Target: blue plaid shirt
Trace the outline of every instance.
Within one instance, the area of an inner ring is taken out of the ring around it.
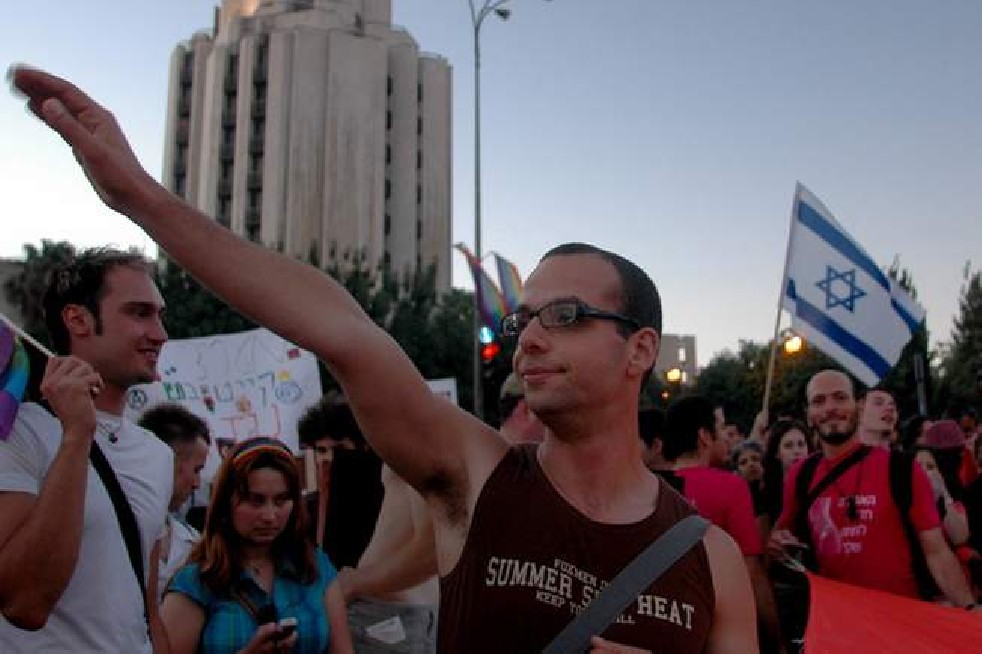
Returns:
[[[298,620],[298,640],[293,652],[308,654],[319,654],[327,649],[329,638],[329,626],[324,605],[324,597],[327,587],[337,576],[336,570],[324,553],[316,549],[318,576],[310,585],[302,585],[283,565],[277,569],[271,596],[260,587],[249,573],[242,572],[240,588],[257,609],[272,604],[276,611],[277,618],[294,617]],[[206,619],[197,650],[204,654],[233,654],[246,647],[259,625],[242,604],[234,599],[218,597],[201,581],[197,564],[189,564],[179,570],[169,584],[167,592],[179,592],[204,609]]]

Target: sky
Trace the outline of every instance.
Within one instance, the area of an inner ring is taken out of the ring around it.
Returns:
[[[696,335],[699,365],[744,339],[767,341],[773,331],[795,182],[803,182],[882,267],[897,259],[913,276],[934,342],[948,340],[967,260],[978,269],[982,248],[982,3],[972,0],[920,0],[789,2],[785,0],[511,0],[509,21],[490,16],[481,28],[482,198],[483,248],[506,255],[527,276],[543,252],[563,241],[586,241],[625,255],[651,274],[661,292],[666,332]],[[212,26],[215,1],[34,0],[7,4],[0,26],[0,63],[26,62],[68,77],[114,111],[144,166],[160,177],[167,70],[174,45]],[[10,94],[0,98],[0,191],[5,199],[0,257],[21,257],[23,244],[48,238],[88,245],[111,243],[157,251],[139,230],[100,205],[62,142],[26,114],[21,102]],[[473,36],[467,0],[393,0],[393,22],[406,28],[425,51],[443,55],[453,67],[453,240],[473,244]],[[472,288],[463,258],[455,254],[454,285]]]

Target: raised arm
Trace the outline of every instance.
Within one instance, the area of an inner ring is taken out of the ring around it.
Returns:
[[[112,115],[68,82],[42,72],[21,67],[14,70],[13,85],[28,97],[30,109],[68,142],[96,191],[107,205],[140,225],[174,260],[239,311],[320,357],[343,387],[358,420],[374,449],[408,482],[425,493],[460,480],[482,483],[504,452],[504,446],[491,429],[449,403],[436,399],[406,355],[385,332],[377,327],[340,285],[314,268],[239,238],[158,185],[139,163]],[[235,262],[233,274],[229,274],[229,262]]]

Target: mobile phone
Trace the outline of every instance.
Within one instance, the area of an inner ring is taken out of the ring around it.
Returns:
[[[296,617],[287,617],[281,619],[277,622],[278,634],[279,638],[286,638],[293,634],[296,631],[298,622]]]

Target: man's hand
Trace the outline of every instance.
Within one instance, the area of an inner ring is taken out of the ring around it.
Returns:
[[[651,651],[630,646],[622,645],[606,640],[598,636],[591,637],[591,645],[590,654],[651,654]]]
[[[107,205],[118,212],[129,215],[134,206],[132,199],[138,195],[140,189],[155,183],[140,164],[112,114],[66,80],[25,66],[14,66],[8,72],[8,76],[16,90],[27,97],[29,109],[64,139],[70,146],[96,192]]]
[[[96,427],[96,413],[93,401],[93,389],[101,389],[103,385],[102,379],[88,363],[76,357],[55,357],[48,360],[40,388],[41,392],[62,424],[66,441],[75,439],[91,441]]]

